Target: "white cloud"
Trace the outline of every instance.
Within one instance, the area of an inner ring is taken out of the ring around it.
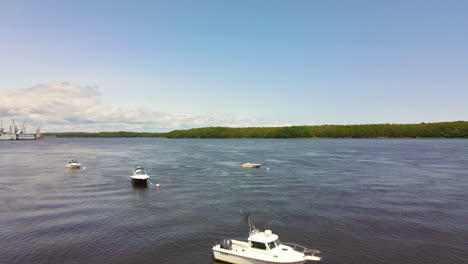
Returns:
[[[99,100],[100,92],[96,87],[81,87],[72,85],[68,83],[47,83],[28,88],[12,89],[0,92],[0,117],[4,122],[4,126],[12,119],[21,121],[25,120],[29,126],[41,127],[43,131],[55,132],[66,131],[83,131],[87,132],[104,131],[164,131],[197,127],[214,126],[244,127],[249,126],[286,126],[290,124],[259,118],[246,118],[238,117],[233,114],[223,113],[195,114],[176,114],[162,112],[147,108],[133,109],[126,109],[112,104],[104,103]]]

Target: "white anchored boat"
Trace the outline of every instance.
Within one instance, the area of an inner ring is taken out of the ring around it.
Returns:
[[[268,264],[277,263],[298,264],[302,264],[308,261],[322,261],[321,257],[316,255],[321,251],[308,249],[302,246],[291,244],[281,243],[277,235],[273,234],[271,230],[259,231],[255,226],[249,215],[247,215],[250,230],[249,234],[248,241],[242,241],[231,239],[225,239],[219,244],[215,244],[213,248],[214,259],[230,263],[245,264]]]
[[[149,178],[149,176],[145,169],[143,167],[139,166],[138,166],[133,170],[133,174],[131,176],[131,180],[133,184],[141,184],[146,185]]]
[[[77,163],[79,162],[75,159],[70,160],[65,166],[68,168],[70,168],[79,169],[81,167],[81,163]]]
[[[246,163],[241,163],[241,167],[244,168],[260,168],[261,164],[256,163],[244,162]]]

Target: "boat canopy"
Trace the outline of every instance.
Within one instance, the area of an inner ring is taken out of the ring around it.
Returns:
[[[271,230],[265,230],[265,232],[257,232],[252,234],[248,239],[248,240],[253,242],[270,243],[270,242],[278,240],[279,242],[278,235],[272,233]]]

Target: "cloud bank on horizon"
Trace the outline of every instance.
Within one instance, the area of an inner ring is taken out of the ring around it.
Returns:
[[[178,129],[212,126],[246,127],[251,126],[287,126],[291,124],[259,117],[245,118],[229,113],[185,114],[168,113],[147,108],[129,109],[103,102],[99,99],[100,93],[99,89],[95,87],[82,87],[63,82],[36,85],[29,88],[18,88],[0,91],[0,118],[6,128],[11,119],[25,122],[30,133],[32,127],[40,127],[43,132],[61,132],[80,131],[84,132],[117,131],[161,132]]]

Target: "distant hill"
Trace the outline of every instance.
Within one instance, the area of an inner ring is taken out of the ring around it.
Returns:
[[[121,131],[117,132],[106,132],[92,133],[76,132],[54,133],[44,133],[44,137],[103,137],[107,138],[116,137],[154,137],[177,138],[468,138],[468,121],[457,121],[455,122],[425,123],[415,124],[375,124],[353,125],[329,125],[307,126],[275,127],[246,127],[242,128],[220,127],[211,127],[197,128],[185,130],[175,130],[170,132],[164,133],[128,132]]]

